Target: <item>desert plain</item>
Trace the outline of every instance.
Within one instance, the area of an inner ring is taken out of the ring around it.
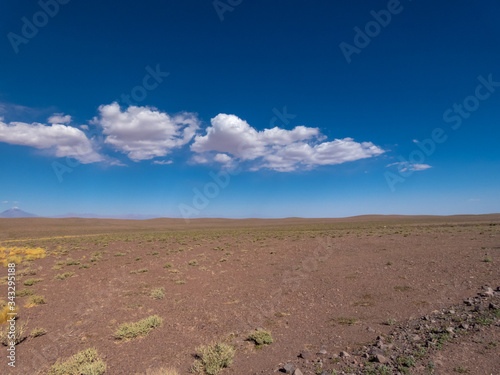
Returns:
[[[8,366],[7,347],[1,345],[0,374],[62,374],[76,354],[92,349],[95,356],[84,374],[187,374],[191,373],[250,374],[294,373],[299,374],[456,374],[500,374],[500,268],[500,214],[451,216],[363,216],[341,219],[198,219],[187,222],[181,219],[130,220],[29,218],[0,220],[0,244],[2,260],[9,264],[9,256],[16,256],[15,281],[18,331],[15,367]],[[218,368],[203,357],[203,348],[227,350],[228,360]],[[0,301],[4,307],[8,301],[8,267],[1,267]],[[263,334],[265,341],[257,342],[255,333]]]

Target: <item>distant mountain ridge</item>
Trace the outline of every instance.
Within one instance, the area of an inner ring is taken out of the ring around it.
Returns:
[[[146,215],[136,214],[114,215],[103,215],[88,213],[83,214],[75,213],[69,213],[63,215],[51,216],[51,218],[87,218],[92,219],[90,218],[103,219],[119,219],[140,220],[144,220],[151,219],[160,218],[163,216],[157,215]]]
[[[22,210],[17,207],[13,207],[13,208],[7,210],[0,213],[0,218],[21,218],[34,217],[38,217],[37,215],[26,212]]]

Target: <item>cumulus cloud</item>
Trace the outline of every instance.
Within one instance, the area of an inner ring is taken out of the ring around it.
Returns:
[[[328,142],[321,142],[326,139],[317,128],[298,126],[291,130],[275,128],[258,131],[243,120],[234,115],[220,114],[211,120],[211,126],[206,129],[206,135],[197,135],[190,149],[198,154],[193,158],[193,162],[204,163],[211,161],[224,162],[228,158],[244,161],[253,161],[250,169],[255,170],[266,168],[285,172],[295,170],[300,167],[312,168],[319,165],[332,165],[372,157],[381,154],[385,151],[370,142],[357,143],[351,138],[338,139]],[[211,153],[217,153],[215,157],[209,158]]]
[[[154,163],[152,164],[163,165],[168,165],[173,163],[172,159],[167,161],[161,160],[162,161],[156,160],[152,162]]]
[[[8,124],[0,121],[0,142],[3,142],[15,145],[20,145],[34,147],[38,149],[47,149],[54,153],[56,157],[71,157],[76,159],[85,164],[102,161],[105,159],[95,151],[91,142],[81,130],[73,127],[60,124],[53,124],[49,126],[39,123],[34,123],[12,122]]]
[[[199,121],[195,114],[185,112],[172,116],[153,107],[143,107],[131,106],[123,112],[116,102],[109,105],[103,105],[99,107],[100,116],[95,120],[102,126],[105,142],[126,155],[132,160],[137,161],[166,156],[172,149],[180,147],[190,142],[199,127]]]
[[[65,115],[61,113],[57,113],[48,118],[48,122],[52,124],[67,124],[71,122],[72,121],[72,117],[69,115]]]
[[[401,161],[403,162],[397,162],[389,164],[386,167],[396,166],[398,168],[399,172],[414,171],[422,171],[433,167],[427,164],[412,163],[405,161]]]

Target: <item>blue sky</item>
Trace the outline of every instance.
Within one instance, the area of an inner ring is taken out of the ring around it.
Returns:
[[[9,1],[0,6],[0,211],[16,206],[39,215],[61,215],[69,212],[120,215],[132,213],[173,217],[335,217],[365,214],[451,214],[500,212],[500,157],[497,146],[500,133],[500,27],[497,21],[500,5],[492,0],[477,3],[421,0],[355,2],[344,0],[332,2],[222,0],[161,2],[44,0],[30,3]]]

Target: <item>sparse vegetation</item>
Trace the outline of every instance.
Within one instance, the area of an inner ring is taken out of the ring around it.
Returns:
[[[55,279],[62,280],[63,280],[70,277],[74,275],[74,272],[67,272],[63,274],[59,274],[55,276]]]
[[[11,340],[16,346],[27,338],[26,331],[27,323],[19,324],[17,322],[14,337],[15,338],[9,337],[12,332],[8,330],[10,329],[10,325],[0,328],[0,342],[5,346],[10,346]]]
[[[151,330],[160,326],[162,322],[162,318],[156,316],[151,316],[140,321],[135,323],[125,323],[120,326],[114,335],[115,339],[122,340],[127,339],[131,339],[140,336],[144,336],[148,335]]]
[[[30,278],[32,279],[28,279],[23,282],[24,285],[27,286],[31,286],[35,285],[35,284],[40,282],[44,280],[40,278],[36,279]]]
[[[97,352],[96,348],[91,348],[80,352],[65,361],[58,360],[49,370],[48,375],[100,375],[105,373],[106,369],[106,365]]]
[[[21,297],[30,296],[34,294],[36,292],[32,289],[24,289],[17,292],[15,293],[16,297]]]
[[[191,266],[198,266],[198,261],[196,260],[191,260],[187,263]]]
[[[164,266],[164,268],[169,268],[173,267],[173,264],[169,262],[167,262]]]
[[[153,289],[150,294],[150,296],[154,299],[162,299],[164,298],[165,288],[161,287],[159,288]]]
[[[357,323],[357,321],[355,318],[339,317],[341,318],[332,319],[333,324],[335,325],[335,323],[342,325],[353,325]]]
[[[255,345],[259,347],[263,345],[269,345],[273,343],[273,339],[271,333],[267,331],[263,330],[259,330],[257,331],[252,333],[248,338],[248,340],[252,341],[256,344]]]
[[[233,362],[233,358],[236,350],[230,345],[223,343],[215,343],[215,344],[204,346],[197,348],[197,359],[192,367],[192,371],[197,373],[204,372],[209,375],[216,375],[225,368],[229,367]]]
[[[46,304],[46,301],[44,296],[40,295],[31,295],[28,301],[28,306],[34,306],[39,305]]]
[[[179,375],[179,373],[173,368],[157,368],[159,369],[148,370],[145,375]]]
[[[31,333],[30,336],[33,338],[39,337],[44,335],[48,332],[45,329],[36,327],[38,328],[34,328]]]
[[[392,326],[396,324],[397,320],[393,318],[389,318],[383,322],[384,324],[388,326]]]

